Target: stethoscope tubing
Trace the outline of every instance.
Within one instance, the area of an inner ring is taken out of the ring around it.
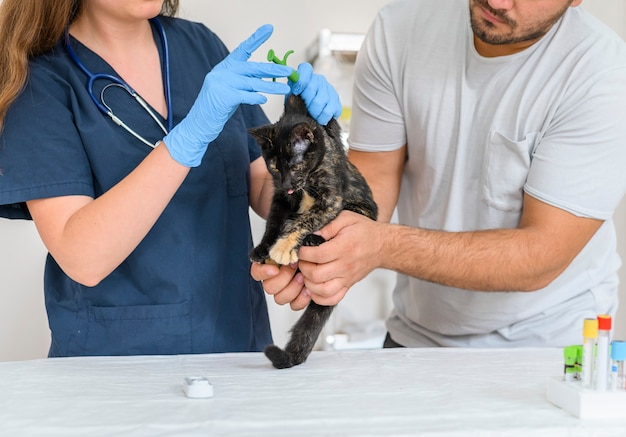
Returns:
[[[166,135],[173,128],[173,118],[171,100],[169,58],[169,53],[166,34],[162,24],[155,18],[150,20],[156,27],[161,40],[164,63],[164,91],[168,114],[168,129],[165,128],[154,112],[140,95],[127,83],[121,78],[110,74],[102,73],[94,73],[90,71],[78,57],[71,45],[70,37],[68,27],[65,31],[65,43],[66,49],[71,59],[88,78],[86,86],[89,96],[99,110],[104,114],[111,118],[114,122],[136,138],[151,147],[157,146],[151,143],[142,137],[115,115],[110,107],[106,103],[104,99],[104,91],[112,86],[117,86],[122,88],[132,96],[159,126]],[[98,99],[94,93],[94,83],[98,80],[104,80],[112,82],[103,88]]]

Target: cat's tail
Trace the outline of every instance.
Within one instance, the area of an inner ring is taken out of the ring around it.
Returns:
[[[264,353],[270,360],[275,368],[279,369],[288,368],[298,365],[306,361],[312,350],[322,329],[328,320],[335,306],[323,306],[311,301],[300,318],[291,330],[291,336],[284,350],[274,345],[270,345],[265,348]]]

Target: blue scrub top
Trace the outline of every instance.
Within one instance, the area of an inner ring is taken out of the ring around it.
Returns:
[[[250,162],[261,156],[257,145],[246,129],[269,122],[259,106],[242,105],[226,125],[221,135],[210,144],[201,165],[192,170],[148,235],[122,264],[96,287],[85,287],[66,276],[51,256],[47,258],[45,273],[45,300],[52,337],[50,356],[164,354],[258,351],[272,342],[265,298],[261,286],[250,277],[248,254],[252,246],[248,202]],[[71,195],[100,196],[131,172],[152,150],[119,127],[97,109],[86,91],[86,77],[71,60],[60,41],[52,52],[39,56],[30,63],[30,77],[25,89],[9,110],[0,142],[0,216],[11,218],[30,218],[24,202],[31,199]],[[227,49],[217,37],[203,25],[176,18],[159,17],[167,35],[170,58],[171,91],[174,125],[182,120],[194,102],[207,72],[227,55]],[[150,141],[156,142],[163,137],[162,131],[136,103],[124,93],[112,87],[104,98],[122,120]],[[103,59],[73,38],[72,47],[89,70],[117,75]],[[156,45],[162,44],[155,31]],[[97,93],[106,82],[96,85]]]

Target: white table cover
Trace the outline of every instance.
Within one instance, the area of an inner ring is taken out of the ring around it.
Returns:
[[[428,348],[314,352],[305,364],[289,369],[275,370],[262,353],[162,356],[62,358],[0,363],[0,435],[5,436],[225,436],[524,436],[626,436],[626,417],[609,420],[581,420],[546,401],[547,380],[563,372],[562,350],[556,349],[434,349]],[[182,383],[186,376],[207,376],[215,388],[212,399],[190,399],[183,394]]]

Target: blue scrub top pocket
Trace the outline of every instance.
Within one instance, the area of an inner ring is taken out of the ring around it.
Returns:
[[[133,355],[156,354],[183,354],[192,352],[191,306],[189,302],[173,304],[106,307],[93,306],[89,308],[87,320],[83,320],[83,326],[75,331],[75,338],[70,343],[69,355]]]

